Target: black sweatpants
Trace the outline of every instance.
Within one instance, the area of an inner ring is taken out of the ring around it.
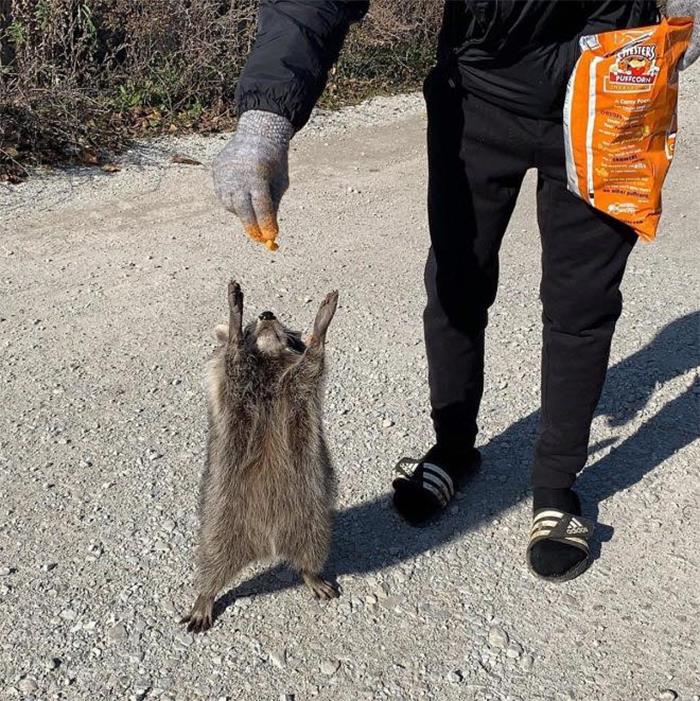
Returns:
[[[520,117],[456,88],[438,67],[427,78],[424,90],[427,104],[429,179],[428,204],[431,247],[424,275],[428,299],[424,320],[433,420],[439,447],[460,452],[473,445],[477,434],[477,416],[483,388],[484,336],[489,307],[496,298],[499,248],[527,168],[538,168],[537,207],[542,249],[542,277],[540,291],[543,310],[542,395],[541,421],[533,463],[533,487],[569,488],[586,462],[590,425],[603,386],[614,328],[621,311],[620,282],[636,237],[630,229],[594,209],[567,191],[562,122]]]

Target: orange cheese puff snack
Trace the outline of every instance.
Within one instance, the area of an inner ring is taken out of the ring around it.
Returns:
[[[272,217],[269,217],[261,222],[260,227],[262,238],[262,240],[269,251],[275,251],[279,248],[276,240],[279,230],[276,220]]]
[[[673,154],[676,131],[676,111],[678,92],[678,63],[687,47],[693,26],[692,18],[666,18],[658,25],[607,32],[580,38],[582,51],[568,84],[564,110],[564,118],[568,189],[594,207],[631,226],[642,239],[654,240],[661,212],[661,191]]]
[[[275,252],[279,247],[275,240],[278,233],[278,229],[276,225],[269,225],[260,227],[255,223],[244,225],[247,235],[253,240],[264,244],[268,250]]]

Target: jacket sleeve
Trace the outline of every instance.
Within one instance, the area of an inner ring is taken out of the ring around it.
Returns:
[[[298,131],[306,122],[327,81],[328,71],[337,58],[351,23],[360,20],[368,10],[369,0],[262,0],[259,7],[257,35],[254,46],[237,84],[236,99],[238,114],[253,109],[268,111],[285,116]]]

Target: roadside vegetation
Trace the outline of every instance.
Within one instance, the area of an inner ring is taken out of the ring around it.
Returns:
[[[214,132],[233,127],[233,97],[237,78],[254,39],[258,0],[0,0],[0,180],[22,181],[33,166],[105,163],[136,137],[193,131]],[[416,89],[432,60],[442,5],[431,0],[373,0],[367,20],[352,29],[339,63],[333,68],[321,104],[329,108],[356,102],[369,96]]]

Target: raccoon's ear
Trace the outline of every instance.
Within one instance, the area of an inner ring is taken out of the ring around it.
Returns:
[[[229,326],[226,324],[220,324],[215,327],[214,331],[214,335],[217,341],[223,344],[228,342],[229,336]]]

